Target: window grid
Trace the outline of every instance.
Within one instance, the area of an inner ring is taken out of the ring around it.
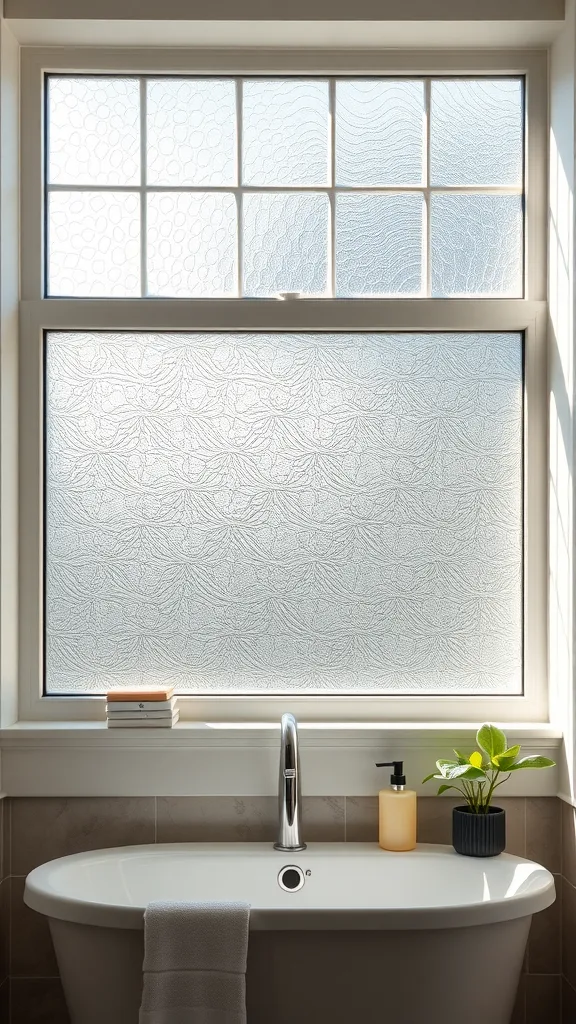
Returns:
[[[522,197],[522,236],[525,244],[525,166],[519,186],[485,185],[481,186],[431,185],[431,146],[432,82],[475,79],[479,76],[449,75],[414,76],[370,75],[365,77],[377,81],[421,81],[424,86],[423,181],[421,185],[340,186],[336,184],[336,83],[347,80],[345,76],[260,76],[262,81],[308,78],[328,84],[329,144],[328,185],[285,186],[279,185],[242,185],[243,105],[243,82],[256,80],[258,76],[234,76],[236,105],[236,185],[147,185],[147,82],[169,77],[206,79],[211,76],[101,75],[107,77],[138,80],[140,97],[140,185],[85,185],[49,184],[46,163],[45,180],[45,207],[48,212],[50,195],[57,192],[100,193],[113,192],[139,195],[140,245],[140,298],[155,298],[148,288],[147,249],[147,196],[156,193],[191,194],[202,193],[234,195],[237,221],[236,242],[236,291],[217,297],[222,299],[251,297],[251,293],[243,290],[243,200],[246,195],[271,194],[313,194],[326,196],[329,202],[327,285],[325,292],[316,294],[319,298],[338,298],[336,283],[336,198],[340,195],[421,195],[424,203],[424,219],[422,245],[423,272],[421,293],[377,293],[374,297],[413,299],[432,297],[431,237],[431,216],[432,196],[446,194],[485,196],[492,195],[509,195]],[[44,294],[49,297],[48,227],[46,233],[45,281]],[[521,293],[516,297],[525,298],[525,266],[523,266]],[[47,81],[52,78],[98,76],[60,75],[47,75]],[[214,75],[216,81],[231,81],[231,76]],[[499,80],[509,77],[524,81],[521,76],[498,75]],[[370,298],[370,293],[357,296],[359,300]],[[525,108],[525,85],[523,81],[522,96]],[[313,293],[306,293],[306,297],[313,297]],[[525,123],[523,129],[525,150]]]

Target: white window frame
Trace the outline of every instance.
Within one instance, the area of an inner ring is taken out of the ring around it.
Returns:
[[[43,432],[43,335],[46,330],[143,330],[522,331],[525,337],[524,695],[504,697],[476,696],[419,697],[415,696],[179,697],[182,719],[228,722],[274,722],[287,707],[311,722],[472,722],[488,718],[504,722],[540,722],[548,720],[547,647],[547,339],[546,268],[547,246],[547,52],[528,50],[403,51],[399,50],[239,50],[64,48],[23,48],[21,55],[21,267],[19,413],[20,502],[19,533],[19,719],[29,721],[101,721],[104,717],[104,698],[42,696],[43,493],[42,488]],[[44,299],[43,83],[45,73],[56,73],[276,75],[526,75],[527,146],[526,157],[525,289],[524,299],[304,299],[294,302],[259,299]]]

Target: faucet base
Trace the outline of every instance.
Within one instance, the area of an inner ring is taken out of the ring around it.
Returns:
[[[304,851],[307,847],[307,844],[304,844],[296,846],[285,846],[279,843],[275,843],[273,847],[275,850],[288,853]]]

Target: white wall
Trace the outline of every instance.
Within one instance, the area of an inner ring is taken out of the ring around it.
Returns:
[[[1,506],[0,531],[0,580],[2,588],[2,599],[0,607],[0,722],[5,726],[16,719],[17,674],[18,548],[18,348],[19,234],[18,137],[19,46],[4,21],[0,19],[0,147],[2,155],[0,166],[0,377],[2,381],[0,404],[0,484]]]
[[[575,742],[576,738],[574,690],[574,569],[574,455],[576,451],[574,409],[575,387],[574,362],[574,215],[576,9],[576,0],[568,0],[566,27],[551,49],[550,162],[550,193],[549,197],[550,259],[550,496],[549,519],[550,561],[550,654],[551,712],[554,722],[565,732],[565,751],[561,768],[560,788],[566,797],[575,796]]]

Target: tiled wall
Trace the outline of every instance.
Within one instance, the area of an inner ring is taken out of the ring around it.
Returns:
[[[275,798],[182,797],[174,798],[33,798],[0,801],[1,835],[0,858],[0,1024],[69,1024],[46,920],[26,908],[22,901],[25,874],[42,862],[65,854],[106,847],[144,843],[190,841],[273,841],[276,835],[277,803]],[[510,798],[499,801],[507,812],[508,851],[540,861],[556,875],[559,894],[561,872],[565,897],[564,929],[567,941],[565,950],[564,1015],[561,1019],[561,900],[534,918],[519,994],[512,1024],[567,1024],[576,1024],[576,843],[572,846],[568,810],[564,809],[564,865],[562,869],[561,805],[555,798]],[[304,837],[310,841],[375,841],[377,836],[377,798],[312,797],[304,799]],[[446,798],[420,798],[418,805],[418,837],[421,842],[450,843],[452,808],[457,801]]]
[[[563,976],[562,1001],[563,1016],[561,1024],[576,1024],[576,809],[563,802],[561,806],[562,822],[562,969]]]

